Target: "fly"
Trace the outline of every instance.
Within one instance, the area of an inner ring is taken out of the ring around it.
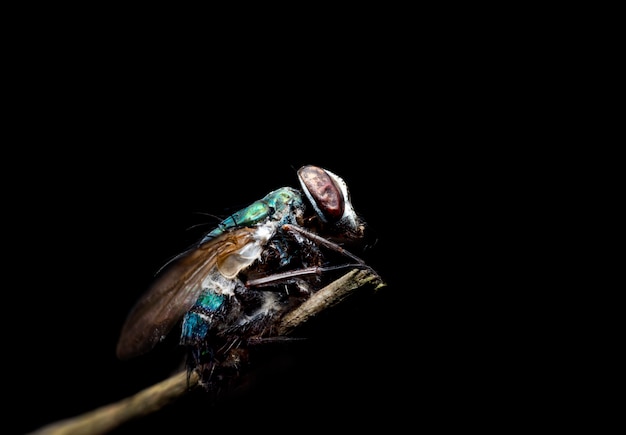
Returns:
[[[179,255],[159,272],[155,280],[131,310],[122,328],[116,351],[119,359],[128,359],[148,352],[180,325],[180,344],[188,349],[188,368],[198,370],[203,385],[208,389],[216,382],[235,376],[246,363],[248,343],[260,339],[273,339],[272,330],[275,320],[321,288],[326,272],[349,266],[366,267],[362,260],[341,246],[360,241],[364,238],[365,225],[354,211],[346,183],[340,177],[325,169],[309,165],[299,169],[297,173],[302,190],[284,187],[269,192],[266,196],[226,218],[189,249]],[[348,264],[329,264],[329,251],[348,259]]]

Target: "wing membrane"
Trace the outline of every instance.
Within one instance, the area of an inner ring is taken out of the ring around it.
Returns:
[[[182,254],[167,266],[133,307],[124,324],[116,350],[118,358],[127,359],[144,353],[150,350],[165,337],[196,301],[202,290],[202,282],[207,275],[216,271],[216,265],[238,251],[253,240],[254,230],[250,228],[239,228],[203,243]]]

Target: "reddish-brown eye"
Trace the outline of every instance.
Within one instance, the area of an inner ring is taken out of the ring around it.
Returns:
[[[344,214],[345,201],[342,192],[335,182],[324,169],[314,166],[304,166],[298,170],[298,175],[308,197],[318,213],[324,219],[328,221],[338,221]]]

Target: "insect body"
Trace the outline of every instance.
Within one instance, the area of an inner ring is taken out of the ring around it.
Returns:
[[[322,246],[336,251],[358,263],[362,261],[339,246],[336,242],[360,240],[363,236],[364,226],[352,208],[347,188],[343,180],[329,171],[313,166],[303,166],[298,172],[302,191],[289,187],[279,188],[225,219],[191,248],[178,256],[168,264],[130,312],[122,329],[117,348],[118,358],[126,359],[148,352],[168,335],[176,326],[180,325],[180,344],[189,349],[188,367],[199,371],[202,383],[208,388],[221,376],[226,377],[246,362],[248,341],[254,338],[271,337],[274,320],[320,287],[319,271],[324,269],[326,257],[322,252]]]

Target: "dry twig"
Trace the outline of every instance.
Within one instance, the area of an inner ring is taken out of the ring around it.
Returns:
[[[96,435],[106,433],[133,419],[155,412],[176,400],[198,386],[199,377],[194,371],[190,375],[182,372],[118,402],[101,407],[81,415],[49,424],[31,433],[30,435]],[[278,335],[287,335],[311,319],[319,313],[341,302],[357,290],[366,288],[377,290],[385,286],[380,277],[369,270],[353,269],[316,293],[305,302],[282,318],[277,327]]]

